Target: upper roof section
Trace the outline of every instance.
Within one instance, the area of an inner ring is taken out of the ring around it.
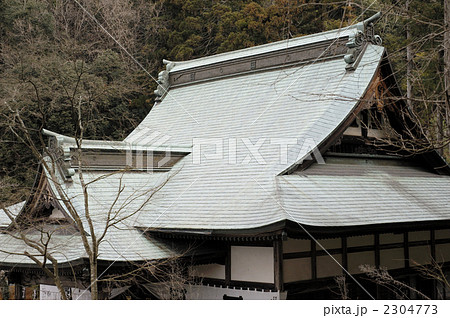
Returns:
[[[380,18],[380,13],[360,23],[340,29],[320,33],[276,42],[258,46],[215,55],[182,62],[175,62],[164,60],[167,69],[159,73],[158,80],[159,85],[155,93],[160,97],[164,96],[169,87],[192,84],[197,82],[253,72],[275,68],[280,68],[342,56],[348,65],[347,69],[351,71],[357,67],[359,56],[365,43],[381,44],[381,39],[373,33],[373,22]]]
[[[166,96],[154,106],[147,116],[124,141],[137,145],[150,145],[155,134],[168,137],[167,144],[192,146],[192,153],[184,157],[173,171],[177,171],[143,209],[135,225],[143,228],[186,229],[220,229],[235,230],[261,227],[288,219],[281,203],[277,201],[278,193],[276,176],[306,160],[311,151],[342,131],[350,122],[360,104],[365,104],[364,96],[376,76],[384,54],[384,47],[364,42],[359,46],[350,48],[345,44],[345,54],[321,59],[292,63],[286,66],[261,69],[171,86]],[[205,68],[227,62],[205,64]],[[176,65],[167,73],[176,74]],[[249,51],[260,52],[261,47]],[[306,46],[297,46],[299,52]],[[245,61],[249,56],[235,61]],[[346,63],[343,55],[349,55]],[[235,57],[236,52],[227,54]],[[356,49],[347,54],[347,50]],[[336,43],[343,39],[337,38]],[[342,33],[335,31],[335,35]]]

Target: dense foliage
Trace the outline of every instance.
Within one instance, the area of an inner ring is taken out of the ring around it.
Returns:
[[[445,30],[443,19],[443,0],[420,1],[416,0],[361,0],[355,1],[313,0],[104,0],[79,2],[98,20],[98,25],[74,0],[0,0],[0,174],[1,200],[15,201],[24,197],[33,180],[36,162],[11,128],[18,124],[18,116],[22,119],[37,142],[42,127],[71,136],[78,134],[76,120],[80,109],[84,124],[86,137],[98,139],[121,139],[139,123],[151,108],[154,98],[153,94],[156,84],[104,31],[99,25],[103,25],[155,78],[162,67],[161,59],[184,60],[337,28],[358,22],[380,10],[385,14],[376,27],[384,40],[403,90],[408,85],[412,87],[411,105],[417,110],[424,125],[428,125],[431,135],[443,137],[448,131],[448,109],[439,107],[443,104],[443,35]],[[407,46],[412,50],[412,58],[407,64],[406,51]],[[406,74],[410,75],[410,84],[406,80]]]

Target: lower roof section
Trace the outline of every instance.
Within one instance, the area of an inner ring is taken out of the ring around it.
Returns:
[[[268,223],[262,226],[242,228],[202,229],[150,227],[146,231],[162,237],[176,237],[236,241],[254,241],[269,240],[286,235],[296,237],[308,237],[308,232],[316,237],[324,237],[342,235],[360,235],[369,231],[374,233],[432,229],[450,226],[450,204],[448,195],[450,191],[450,176],[444,176],[425,170],[412,162],[396,159],[352,158],[334,158],[328,157],[325,164],[315,164],[305,171],[276,177],[277,195],[266,197],[286,214],[285,220]]]
[[[405,162],[362,159],[360,160],[338,160],[322,165],[317,164],[301,174],[286,175],[278,177],[278,186],[280,202],[291,221],[315,227],[342,227],[387,224],[441,221],[450,220],[450,176],[441,176],[424,170],[418,167],[405,165]]]
[[[183,256],[189,252],[189,247],[180,245],[174,246],[169,242],[155,238],[150,238],[142,234],[142,232],[136,229],[124,229],[110,228],[108,234],[99,246],[99,255],[98,260],[108,262],[129,262],[164,259]],[[43,258],[37,250],[30,247],[23,240],[12,233],[5,232],[0,234],[0,264],[6,265],[11,264],[21,266],[37,265],[26,253],[34,256],[42,262]],[[79,234],[64,235],[48,233],[52,234],[48,247],[48,251],[58,262],[63,268],[65,264],[74,264],[88,257]],[[35,244],[41,242],[41,235],[37,233],[26,234],[26,239]]]

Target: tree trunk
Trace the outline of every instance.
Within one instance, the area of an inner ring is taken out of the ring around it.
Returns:
[[[98,280],[97,282],[98,274],[97,263],[97,259],[96,255],[95,255],[91,257],[90,264],[90,272],[91,292],[91,299],[94,300],[98,300]]]
[[[412,49],[411,44],[410,15],[410,0],[406,0],[406,12],[407,10],[408,19],[406,25],[406,36],[407,44],[406,48],[407,70],[407,104],[411,109],[412,107],[411,99],[412,97],[412,86],[411,82],[412,72]]]
[[[445,107],[445,111],[441,113],[443,113],[445,117],[445,129],[444,133],[448,138],[450,134],[449,121],[450,114],[449,116],[450,111],[450,78],[450,0],[444,0],[444,40],[443,44],[444,54],[444,86],[445,84],[444,92],[445,104],[444,102]],[[449,146],[449,155],[450,153],[450,144]]]

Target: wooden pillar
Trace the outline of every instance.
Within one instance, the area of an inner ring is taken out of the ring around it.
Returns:
[[[228,244],[227,247],[227,251],[225,267],[225,285],[229,286],[231,282],[231,244]]]
[[[410,296],[409,296],[411,300],[417,300],[417,293],[413,291],[417,288],[417,277],[412,275],[410,275],[409,278],[409,286],[413,289],[409,290],[409,292]]]
[[[409,237],[408,232],[404,232],[403,235],[404,256],[404,266],[405,268],[409,268],[410,266],[410,262],[409,243]],[[412,283],[415,283],[412,280],[411,274],[408,274],[407,282],[406,282],[410,287]],[[415,296],[414,295],[414,293],[410,290],[408,290],[407,293],[410,298]]]
[[[409,244],[408,232],[404,232],[403,235],[404,243],[403,241],[404,249],[404,257],[405,261],[404,262],[404,266],[405,268],[409,268],[410,267],[410,263]]]
[[[380,260],[380,238],[379,234],[375,234],[374,240],[375,239],[374,243],[375,251],[375,264],[376,268],[379,268],[380,266],[381,261]]]
[[[380,236],[377,232],[375,235],[374,233],[374,244],[375,262],[375,266],[377,269],[380,268],[381,263],[380,248]],[[376,284],[376,295],[377,299],[382,299],[382,289],[380,285],[381,284]]]
[[[311,273],[312,279],[317,279],[317,265],[316,248],[316,244],[314,240],[311,240]]]
[[[430,244],[431,256],[433,260],[436,260],[436,251],[435,234],[435,230],[431,230],[430,233]]]
[[[275,288],[279,291],[283,291],[283,249],[282,242],[281,238],[278,238],[273,241],[274,264],[274,278]]]
[[[347,244],[347,237],[341,237],[342,255],[342,264],[345,270],[348,271],[348,261]]]
[[[441,296],[443,292],[438,292],[444,290],[443,285],[435,280],[432,281],[433,287],[433,293],[432,298],[434,299],[438,299],[443,296]],[[432,259],[432,261],[436,261],[436,253],[435,234],[435,230],[430,230],[430,251]]]

